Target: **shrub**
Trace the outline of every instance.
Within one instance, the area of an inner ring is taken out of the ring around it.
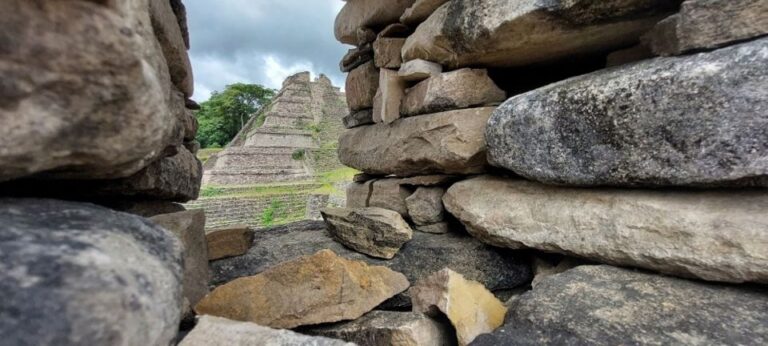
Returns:
[[[296,149],[292,154],[293,161],[294,160],[303,160],[305,156],[305,149]]]

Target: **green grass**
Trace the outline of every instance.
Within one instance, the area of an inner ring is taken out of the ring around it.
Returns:
[[[224,150],[223,148],[207,148],[205,149],[200,149],[197,154],[198,159],[203,163],[205,163],[211,156]]]

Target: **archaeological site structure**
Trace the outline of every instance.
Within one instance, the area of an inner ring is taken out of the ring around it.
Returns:
[[[4,345],[415,345],[767,345],[768,335],[768,0],[345,0],[331,31],[349,49],[338,65],[347,78],[342,92],[324,75],[296,74],[288,78],[271,103],[256,113],[228,146],[201,164],[195,101],[187,12],[182,0],[0,0],[0,343]],[[255,196],[288,189],[300,189],[293,220],[278,226],[254,220]],[[352,173],[347,181],[328,183],[340,168]]]

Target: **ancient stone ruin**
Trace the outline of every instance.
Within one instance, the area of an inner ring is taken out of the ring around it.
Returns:
[[[205,231],[205,214],[176,204],[196,199],[203,179],[202,166],[193,154],[197,151],[185,11],[181,0],[71,1],[4,0],[0,6],[0,70],[0,292],[0,337],[10,345],[768,345],[768,38],[768,2],[760,0],[347,0],[335,23],[338,41],[354,46],[342,59],[348,111],[338,145],[339,162],[360,171],[346,191],[346,208],[324,208],[322,221],[304,221],[257,231],[247,226]],[[289,79],[274,103],[213,160],[205,180],[225,185],[271,178],[289,181],[310,173],[284,159],[298,149],[323,149],[305,126],[317,122],[321,100],[341,97],[326,79],[300,74]]]

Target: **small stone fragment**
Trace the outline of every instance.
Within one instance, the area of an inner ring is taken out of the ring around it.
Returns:
[[[373,109],[365,109],[363,110],[355,111],[346,116],[342,120],[344,125],[347,129],[375,123],[373,122]]]
[[[374,308],[386,300],[409,288],[409,283],[404,275],[381,266],[369,266],[365,262],[348,260],[340,257],[330,250],[322,250],[311,256],[304,256],[275,266],[255,276],[239,278],[217,288],[202,300],[195,308],[197,314],[207,314],[242,321],[248,321],[274,328],[292,328],[300,326],[356,319]]]
[[[450,232],[451,228],[450,223],[446,222],[439,222],[434,224],[424,225],[418,225],[414,228],[418,231],[426,233],[435,234],[444,234]]]
[[[348,106],[351,111],[356,111],[373,107],[373,101],[379,86],[379,72],[376,68],[373,61],[369,61],[350,71],[347,77],[345,86],[347,102]]]
[[[389,259],[393,258],[404,244],[412,239],[413,232],[401,215],[396,212],[380,208],[358,208],[354,209],[334,208],[325,208],[320,212],[327,225],[329,233],[338,241],[344,245],[356,251],[374,257]]]
[[[428,113],[433,113],[476,106],[487,106],[502,103],[506,98],[506,93],[498,87],[488,75],[486,70],[465,68],[437,75],[423,81],[409,89],[402,102],[400,111],[403,116],[411,116]]]
[[[480,334],[490,333],[503,324],[507,310],[503,303],[498,299],[480,283],[466,279],[460,274],[446,268],[416,283],[409,291],[411,295],[413,304],[413,311],[431,315],[444,314],[450,320],[456,331],[458,342],[461,346],[467,345],[475,339]]]
[[[402,63],[401,52],[403,46],[405,42],[405,38],[393,38],[379,37],[373,44],[375,66],[378,68],[395,69],[399,69]]]
[[[240,322],[218,317],[205,315],[201,316],[195,328],[180,342],[178,346],[235,346],[262,345],[269,346],[290,345],[335,346],[354,346],[354,344],[324,337],[314,337],[304,335],[287,330],[279,330],[266,327],[250,322]]]
[[[445,189],[438,187],[420,187],[411,195],[405,199],[406,205],[408,210],[408,214],[413,222],[417,225],[422,226],[434,224],[443,221],[444,217],[444,210],[442,198],[445,193]]]
[[[340,63],[340,70],[345,73],[349,72],[365,63],[373,60],[373,51],[372,46],[369,44],[363,46],[354,48],[349,50]]]
[[[380,81],[379,90],[381,93],[381,103],[380,114],[381,122],[385,124],[390,124],[401,117],[400,112],[402,102],[405,95],[406,86],[404,81],[399,78],[397,71],[383,68],[380,71],[379,83]]]
[[[312,327],[301,331],[308,334],[339,339],[367,346],[444,346],[453,344],[455,337],[449,327],[420,313],[412,312],[386,311],[375,310],[354,321],[338,323],[324,326]]]
[[[402,79],[408,82],[418,82],[434,76],[437,76],[442,73],[443,67],[439,64],[420,59],[417,59],[402,63],[398,74]]]
[[[230,257],[242,255],[248,251],[252,244],[254,236],[254,231],[250,229],[247,225],[236,225],[227,227],[214,229],[207,232],[205,236],[208,246],[208,257],[210,261]]]

